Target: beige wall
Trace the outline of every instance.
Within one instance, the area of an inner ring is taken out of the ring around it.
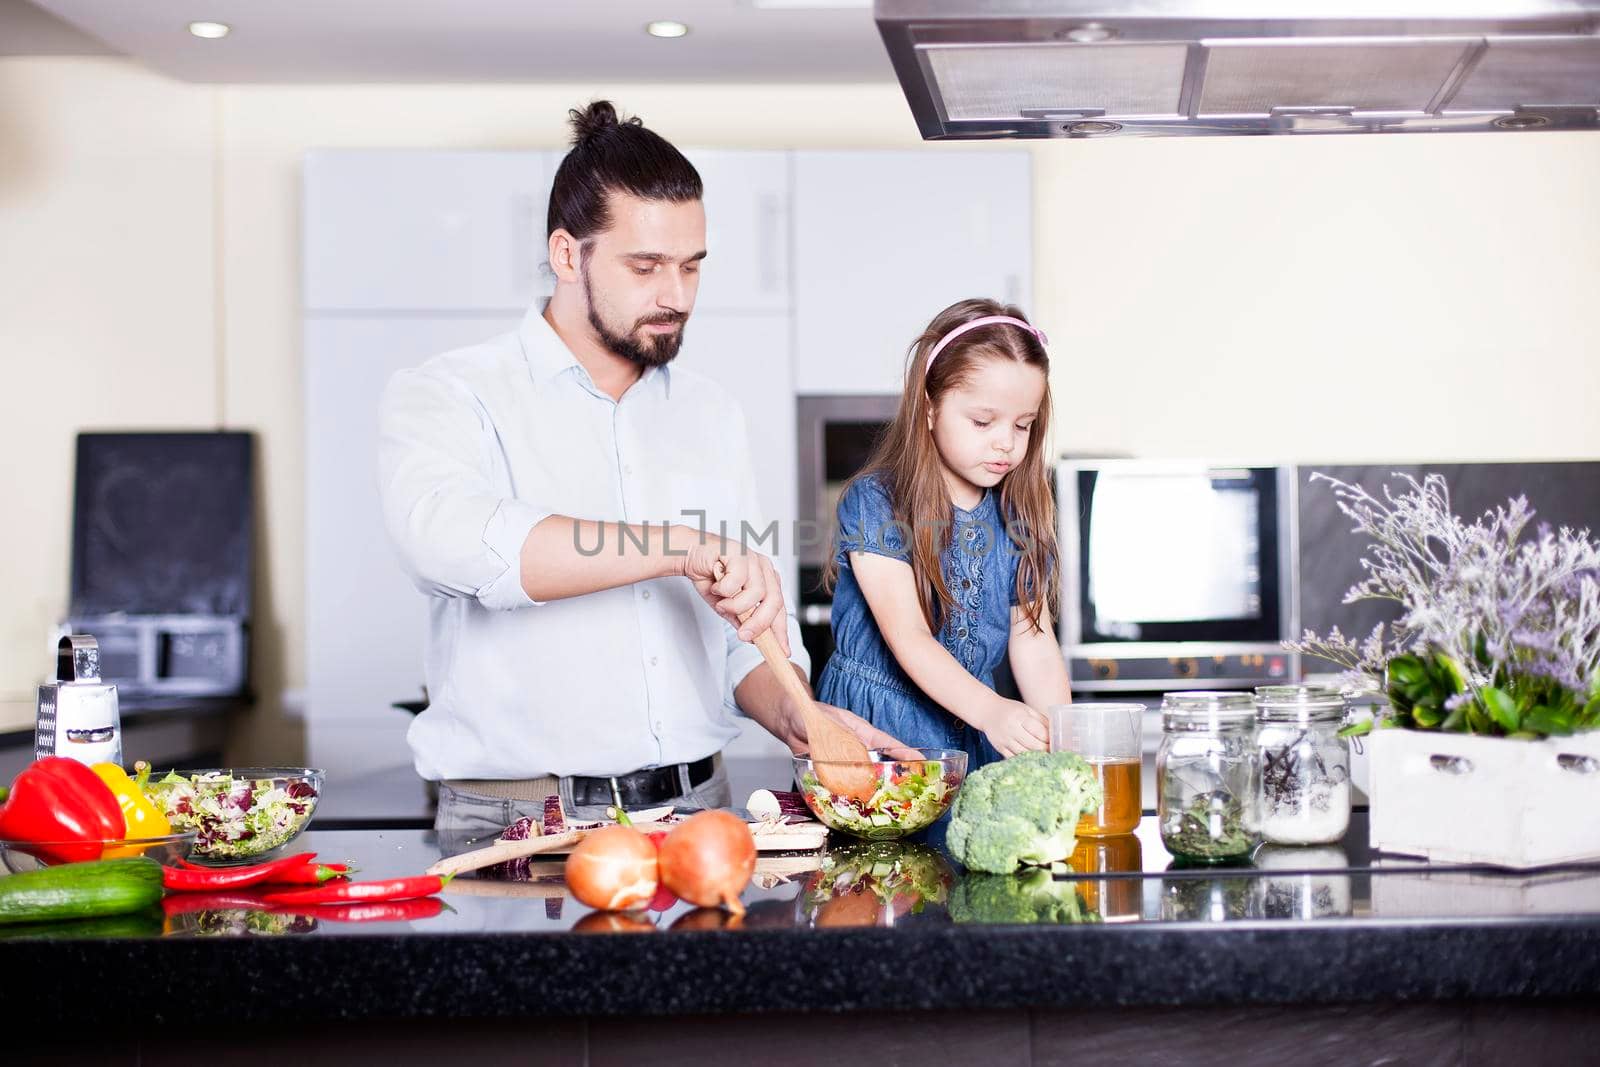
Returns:
[[[1600,386],[1600,320],[1588,312],[1600,272],[1600,135],[1529,134],[1365,138],[1180,140],[1035,145],[1035,314],[1054,339],[1060,444],[1071,449],[1179,455],[1263,455],[1288,459],[1600,457],[1600,423],[1585,411]],[[298,165],[304,149],[323,146],[548,147],[562,142],[564,109],[603,92],[679,143],[723,147],[908,147],[920,144],[895,87],[568,86],[432,87],[203,87],[173,83],[116,60],[0,60],[0,444],[13,459],[6,481],[15,516],[0,539],[6,610],[0,617],[0,697],[25,695],[41,670],[42,632],[65,605],[71,436],[80,427],[230,426],[259,433],[264,484],[257,673],[264,705],[237,737],[236,758],[291,759],[302,741],[280,698],[303,682],[303,470],[298,275]],[[71,402],[47,404],[71,380]]]

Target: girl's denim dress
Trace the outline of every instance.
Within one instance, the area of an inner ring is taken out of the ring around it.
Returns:
[[[854,712],[909,746],[963,750],[968,753],[968,772],[1001,758],[981,732],[933,702],[906,675],[887,646],[849,565],[850,552],[871,552],[910,563],[910,529],[896,520],[882,474],[876,474],[853,481],[838,504],[838,534],[833,547],[839,570],[831,613],[836,650],[822,674],[817,699]],[[999,513],[997,492],[989,490],[971,511],[952,506],[953,537],[941,560],[944,577],[957,605],[942,621],[936,638],[972,676],[993,689],[993,672],[1007,653],[1019,558]]]

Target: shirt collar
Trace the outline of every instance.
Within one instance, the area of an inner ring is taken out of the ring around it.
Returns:
[[[523,319],[517,334],[532,375],[538,381],[553,380],[564,372],[575,369],[587,379],[587,375],[576,357],[544,317],[544,312],[548,305],[548,300],[541,300],[530,307]],[[663,394],[670,396],[671,375],[669,366],[645,369],[638,384],[649,383],[659,371]]]

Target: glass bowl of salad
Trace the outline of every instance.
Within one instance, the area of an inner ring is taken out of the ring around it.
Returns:
[[[191,855],[197,836],[193,830],[164,835],[133,839],[110,839],[63,841],[23,840],[0,840],[0,875],[25,873],[39,868],[69,863],[121,858],[140,857],[152,859],[168,867],[179,866]]]
[[[917,832],[938,820],[949,808],[966,774],[967,753],[949,749],[915,749],[919,758],[888,758],[879,752],[868,752],[872,758],[867,764],[877,785],[869,797],[838,795],[824,786],[817,772],[821,767],[823,777],[833,777],[826,772],[833,767],[842,772],[858,772],[862,763],[814,761],[801,755],[793,758],[795,774],[808,807],[828,828],[868,840],[891,840]]]
[[[174,830],[194,830],[197,834],[193,851],[194,859],[217,864],[254,863],[270,858],[299,835],[310,820],[323,790],[324,771],[306,768],[264,767],[170,771],[151,775],[141,786],[150,801],[163,811]]]

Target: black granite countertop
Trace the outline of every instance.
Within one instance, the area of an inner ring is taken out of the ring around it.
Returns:
[[[0,933],[0,999],[14,1016],[55,1024],[88,1021],[97,1025],[395,1017],[585,1016],[776,1011],[1119,1006],[1568,997],[1600,993],[1600,866],[1518,874],[1373,856],[1365,846],[1365,816],[1358,812],[1345,843],[1333,848],[1269,850],[1248,867],[1173,870],[1148,817],[1137,835],[1079,851],[1076,872],[1055,874],[1046,900],[1052,921],[1024,926],[1005,887],[959,870],[932,844],[852,849],[837,840],[827,853],[763,858],[743,922],[678,903],[638,917],[596,914],[566,895],[557,861],[532,866],[520,879],[461,878],[446,889],[442,907],[367,916],[285,915],[231,908],[138,918],[40,937],[15,928]],[[418,873],[441,855],[431,830],[312,831],[302,841],[324,859],[354,861],[368,878]],[[62,995],[84,975],[120,974],[116,995],[85,1000]]]

